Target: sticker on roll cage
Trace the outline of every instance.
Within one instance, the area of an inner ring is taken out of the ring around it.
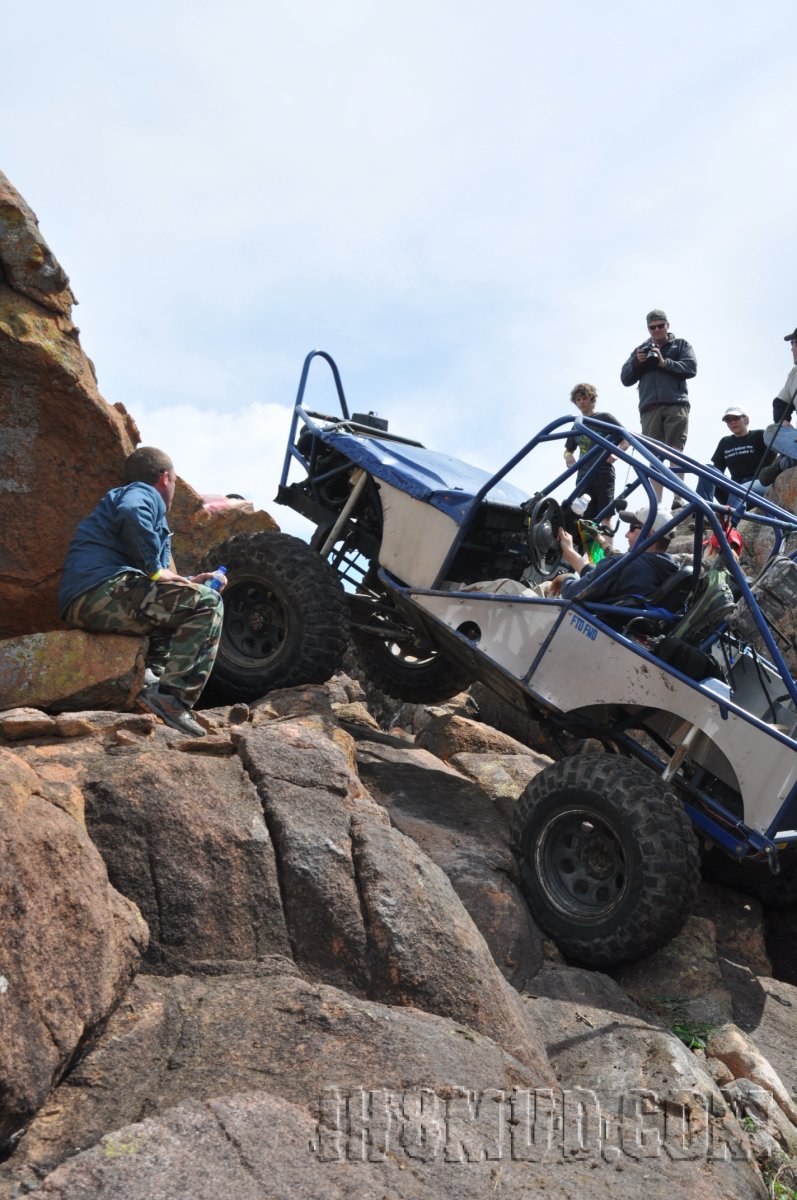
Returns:
[[[591,625],[585,618],[574,612],[571,615],[570,624],[575,626],[577,630],[592,641],[596,640],[598,632],[597,628]]]

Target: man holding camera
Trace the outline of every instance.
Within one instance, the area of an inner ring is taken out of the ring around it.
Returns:
[[[670,332],[666,313],[660,309],[655,309],[647,314],[648,339],[634,349],[621,369],[621,382],[626,386],[638,385],[642,434],[682,451],[686,444],[688,429],[689,406],[687,380],[696,376],[697,364],[693,349],[685,339],[677,338]],[[684,502],[679,496],[674,496],[673,509],[681,508]],[[654,484],[657,496],[661,498],[660,486]]]

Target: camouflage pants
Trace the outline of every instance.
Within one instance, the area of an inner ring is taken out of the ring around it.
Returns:
[[[204,585],[153,581],[140,573],[126,572],[108,579],[75,599],[66,612],[65,619],[71,625],[92,631],[147,634],[149,638],[148,666],[160,676],[160,684],[191,707],[199,697],[213,666],[221,632],[223,615],[220,595]]]

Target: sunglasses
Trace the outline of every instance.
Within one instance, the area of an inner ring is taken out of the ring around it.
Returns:
[[[666,323],[662,322],[660,323],[656,323],[648,325],[648,329],[651,331],[656,331],[664,329]]]
[[[643,528],[642,524],[635,522],[631,522],[629,525],[629,531],[639,531]]]

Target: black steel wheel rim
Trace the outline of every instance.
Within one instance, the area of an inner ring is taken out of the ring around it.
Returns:
[[[286,642],[290,626],[289,611],[279,592],[258,581],[237,581],[234,586],[226,588],[224,599],[224,620],[223,635],[226,651],[244,663],[256,663],[261,665],[278,656]]]
[[[580,807],[561,811],[547,824],[535,847],[534,865],[538,881],[552,907],[571,918],[591,922],[610,915],[623,900],[629,885],[629,863],[618,830],[596,811]]]

